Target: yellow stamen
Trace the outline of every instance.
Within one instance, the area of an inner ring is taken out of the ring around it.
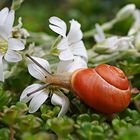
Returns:
[[[0,53],[5,54],[7,52],[8,46],[8,42],[5,40],[0,38]]]

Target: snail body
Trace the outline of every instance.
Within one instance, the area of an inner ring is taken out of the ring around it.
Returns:
[[[104,64],[102,64],[93,69],[90,68],[86,69],[81,69],[73,73],[72,77],[71,78],[71,88],[86,104],[100,112],[110,114],[123,111],[129,104],[130,102],[131,95],[129,82],[122,71],[116,67]]]
[[[130,87],[129,82],[123,71],[122,71],[116,67],[105,64],[102,64],[94,68],[90,68],[80,69],[75,71],[71,74],[62,74],[58,76],[50,77],[49,82],[61,87],[63,87],[71,90],[72,91],[82,99],[86,104],[100,112],[108,114],[111,114],[123,111],[129,104],[130,103],[131,95]]]

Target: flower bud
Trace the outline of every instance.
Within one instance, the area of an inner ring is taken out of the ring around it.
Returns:
[[[117,20],[119,21],[124,19],[131,15],[134,11],[135,9],[135,5],[133,4],[129,4],[125,6],[121,9],[119,11],[116,16]]]
[[[135,10],[133,14],[134,16],[135,21],[134,22],[132,26],[128,32],[128,34],[129,36],[134,34],[138,32],[140,28],[140,11],[139,10]]]
[[[140,32],[138,32],[135,37],[135,45],[138,51],[140,51]]]

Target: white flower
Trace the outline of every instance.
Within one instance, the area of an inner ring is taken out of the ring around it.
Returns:
[[[95,44],[96,49],[106,49],[107,51],[111,51],[111,52],[116,50],[117,49],[121,50],[128,49],[130,46],[130,48],[134,48],[133,43],[132,45],[133,37],[123,37],[113,36],[106,38],[104,33],[103,30],[99,24],[97,24],[95,25],[96,29],[96,35],[95,33],[94,38],[97,43],[96,46]]]
[[[103,31],[103,30],[99,24],[95,24],[97,34],[94,35],[94,38],[96,42],[101,42],[105,40],[105,35]]]
[[[30,36],[29,32],[24,28],[22,28],[23,24],[22,22],[22,18],[20,16],[18,20],[18,25],[14,26],[13,29],[13,33],[14,33],[16,37],[21,38],[25,38],[25,39]]]
[[[138,51],[140,50],[140,32],[139,32],[135,35],[135,39],[134,43]]]
[[[128,32],[128,34],[129,36],[134,34],[138,32],[139,32],[140,28],[140,10],[135,10],[133,14],[134,18],[134,22],[132,26]]]
[[[80,28],[81,26],[77,21],[73,20],[70,21],[70,30],[68,34],[66,36],[66,30],[67,26],[66,26],[65,22],[57,17],[51,17],[49,20],[51,24],[49,26],[52,30],[62,36],[62,38],[60,42],[57,47],[60,53],[59,56],[60,61],[58,65],[58,69],[57,72],[71,72],[80,68],[87,68],[87,62],[88,60],[87,53],[86,49],[82,40],[83,35],[81,30]]]
[[[46,78],[47,73],[46,73],[45,69],[46,70],[50,72],[50,66],[48,62],[48,61],[45,60],[37,57],[31,57],[40,64],[44,69],[41,68],[37,65],[31,61],[29,61],[28,68],[29,73],[35,78],[46,84],[33,84],[27,87],[22,93],[20,97],[20,101],[24,102],[26,103],[30,101],[29,108],[29,112],[32,113],[36,112],[44,102],[48,99],[50,90],[44,87],[47,87]],[[53,105],[57,105],[62,106],[60,111],[58,115],[58,117],[64,115],[67,111],[69,107],[69,101],[67,97],[59,90],[54,91],[54,92],[52,96],[51,101]],[[28,95],[29,93],[33,93],[31,92],[35,92],[35,93]]]
[[[23,50],[24,48],[24,44],[18,39],[12,38],[12,29],[14,21],[15,13],[13,10],[8,11],[10,10],[7,8],[5,8],[0,11],[0,81],[4,81],[3,68],[3,59],[2,61],[3,57],[6,61],[11,62],[17,62],[22,60],[22,56],[15,51],[19,50]]]
[[[83,68],[87,68],[87,62],[84,61],[86,60],[84,60],[79,56],[74,56],[74,60],[65,61],[61,61],[58,63],[57,72],[57,73],[72,72],[78,69]]]
[[[129,4],[125,6],[121,9],[119,11],[116,16],[117,20],[121,20],[126,18],[132,14],[134,13],[132,12],[134,12],[136,7],[135,4]]]
[[[30,43],[32,44],[29,44],[28,48],[27,53],[31,55],[36,56],[42,57],[46,55],[46,53],[42,47],[40,46],[35,46],[35,43]]]
[[[65,22],[57,17],[51,17],[49,20],[50,23],[49,27],[55,32],[62,36],[62,39],[58,45],[57,48],[60,52],[59,57],[61,61],[63,61],[74,60],[74,56],[78,56],[82,57],[87,63],[88,57],[87,59],[87,54],[84,44],[82,40],[83,35],[81,30],[80,28],[81,26],[77,21],[73,20],[70,21],[70,30],[68,34],[66,36],[66,30],[67,26],[66,26]]]

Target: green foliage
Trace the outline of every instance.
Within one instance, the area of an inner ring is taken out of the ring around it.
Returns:
[[[2,128],[1,130],[0,128],[0,140],[9,140],[9,132],[10,134],[9,129],[5,128]]]
[[[68,134],[70,134],[74,129],[74,121],[72,119],[65,117],[63,118],[56,118],[50,119],[48,120],[46,125],[48,125],[46,126],[58,135],[58,137],[63,137],[64,138],[68,136]]]
[[[0,84],[0,140],[8,140],[13,130],[14,132],[14,138],[18,140],[95,140],[140,140],[140,93],[133,97],[131,103],[127,109],[120,113],[111,116],[99,113],[85,104],[71,92],[67,95],[70,100],[70,108],[68,112],[65,116],[57,118],[60,108],[59,106],[52,106],[49,99],[46,101],[37,112],[33,114],[29,114],[27,104],[19,102],[19,98],[24,88],[36,81],[32,79],[27,70],[27,65],[25,61],[23,61],[17,64],[10,64],[5,74],[6,79],[4,84]],[[42,49],[45,54],[42,56],[52,63],[52,72],[56,68],[58,52],[56,45],[60,42],[60,37],[57,38],[51,35],[52,33],[48,27],[48,18],[53,15],[59,16],[60,17],[67,21],[73,18],[77,20],[81,23],[84,34],[84,39],[87,49],[88,47],[89,61],[88,65],[91,67],[95,66],[101,63],[107,63],[115,65],[122,69],[128,77],[133,87],[140,89],[140,59],[139,48],[122,50],[118,49],[114,51],[104,48],[102,44],[95,45],[93,38],[95,31],[94,25],[97,21],[101,24],[105,31],[106,37],[109,37],[115,34],[119,36],[126,35],[134,20],[132,16],[128,15],[125,20],[120,20],[117,22],[114,20],[116,12],[124,5],[133,1],[140,9],[140,4],[139,0],[125,0],[123,1],[119,0],[115,1],[83,0],[77,1],[73,0],[63,1],[45,0],[39,1],[31,0],[25,1],[21,7],[22,0],[13,0],[12,9],[17,10],[17,16],[22,16],[24,24],[24,27],[31,31],[30,36],[27,40],[26,49],[23,53],[23,57],[27,53],[35,54],[39,55],[41,51],[34,52],[32,49],[28,53],[28,45],[34,41],[37,49]],[[102,24],[107,21],[109,21],[106,24]],[[37,30],[41,33],[36,33]]]
[[[12,99],[11,96],[12,95],[9,91],[5,92],[1,89],[0,90],[0,109],[1,111],[3,107],[9,104],[11,99]]]

